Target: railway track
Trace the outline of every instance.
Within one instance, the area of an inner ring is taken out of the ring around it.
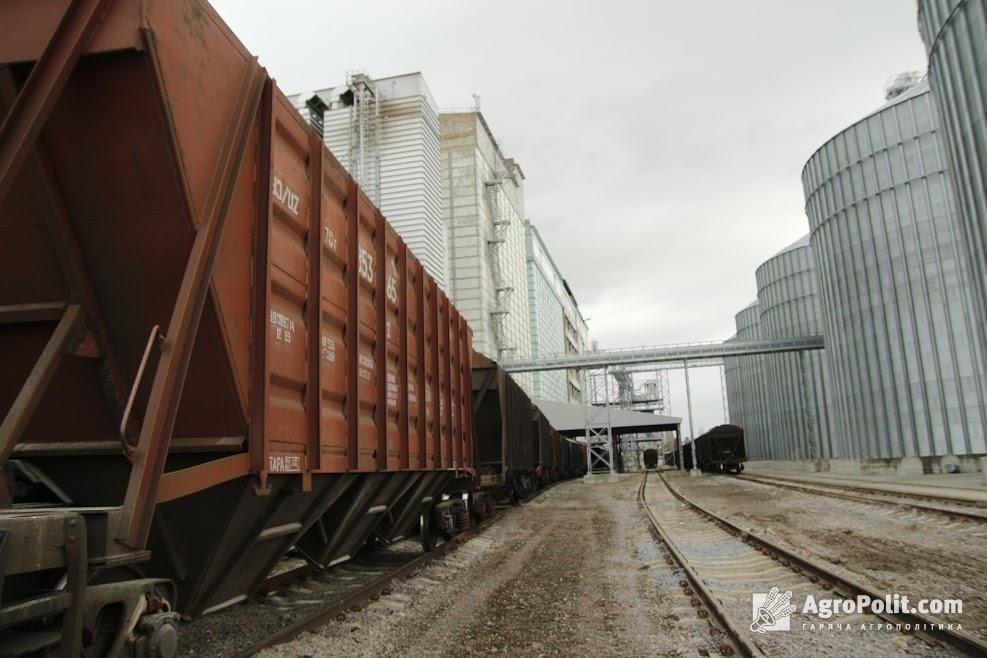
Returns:
[[[637,495],[645,509],[652,527],[686,575],[686,594],[695,593],[727,636],[725,655],[734,651],[744,656],[861,654],[888,655],[910,652],[925,655],[987,655],[987,643],[928,615],[908,612],[835,614],[829,619],[801,616],[791,621],[791,632],[756,633],[752,631],[752,592],[768,592],[773,587],[792,593],[795,601],[811,595],[816,599],[849,598],[865,595],[879,601],[885,595],[833,571],[826,566],[783,547],[715,513],[682,495],[662,474],[658,474],[659,486],[648,489],[648,476],[646,472]],[[912,631],[885,630],[899,624]],[[836,630],[818,630],[828,624],[836,625]]]
[[[954,518],[971,519],[987,523],[987,508],[972,502],[968,504],[951,497],[877,490],[865,487],[857,487],[850,484],[806,482],[760,475],[743,474],[732,476],[738,479],[775,487],[856,501],[896,505],[900,507],[946,515]]]
[[[479,524],[440,544],[430,552],[422,553],[417,539],[407,539],[318,572],[307,564],[292,565],[270,576],[260,588],[257,597],[238,606],[193,621],[183,627],[180,655],[185,657],[206,655],[230,658],[247,658],[265,649],[291,640],[303,632],[316,629],[328,622],[365,607],[389,594],[392,584],[411,576],[429,564],[447,555],[501,519],[511,508],[500,509]],[[552,488],[555,482],[519,501],[524,504]]]
[[[507,510],[500,510],[477,526],[444,542],[428,553],[422,553],[417,540],[408,539],[358,558],[329,568],[320,573],[311,571],[307,566],[290,568],[270,578],[262,587],[257,597],[238,606],[190,622],[181,629],[182,643],[180,655],[185,657],[203,655],[243,658],[254,655],[267,648],[290,640],[306,631],[313,630],[332,620],[369,605],[388,594],[395,583],[414,574],[427,565],[449,554],[504,516]]]
[[[376,565],[364,570],[365,583],[340,598],[328,601],[279,630],[235,654],[235,658],[249,658],[264,649],[290,640],[303,632],[315,629],[327,622],[350,611],[360,609],[389,593],[389,587],[393,582],[410,576],[430,563],[448,554],[503,517],[506,511],[502,510],[477,526],[441,544],[434,549],[396,567],[389,568]]]

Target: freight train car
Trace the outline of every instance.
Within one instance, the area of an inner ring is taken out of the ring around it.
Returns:
[[[562,467],[562,454],[564,439],[560,433],[555,428],[550,425],[549,427],[550,443],[552,451],[552,458],[550,474],[552,482],[565,477]]]
[[[743,429],[735,425],[724,424],[715,427],[697,438],[693,443],[699,468],[707,472],[738,473],[743,470],[743,462],[746,458]]]
[[[586,474],[587,466],[587,447],[585,443],[572,440],[566,440],[570,456],[569,459],[569,467],[567,473],[569,477],[580,477]]]
[[[643,451],[643,465],[645,469],[655,469],[658,465],[658,451],[654,448],[648,448]]]
[[[679,462],[680,462],[678,443],[679,439],[677,439],[667,442],[663,456],[663,460],[664,465],[680,468]],[[685,464],[685,470],[691,470],[693,465],[692,456],[692,442],[684,444],[682,448],[682,458]]]
[[[558,431],[551,425],[547,418],[537,406],[533,406],[533,427],[538,445],[538,458],[536,468],[538,478],[542,487],[563,477],[562,468],[562,438]]]
[[[552,471],[554,456],[551,444],[550,423],[537,406],[532,404],[532,430],[537,449],[535,471],[535,479],[538,487],[543,487],[552,481]]]
[[[535,417],[542,415],[533,407],[530,397],[497,363],[475,352],[472,363],[473,418],[475,423],[477,466],[481,486],[499,500],[518,500],[535,491],[540,483],[538,468],[540,456],[539,436],[535,431]]]
[[[563,437],[563,448],[564,469],[565,477],[580,477],[586,474],[586,444],[581,442]]]
[[[572,452],[573,442],[565,437],[560,437],[561,450],[560,451],[560,467],[563,479],[576,476],[575,469],[576,464],[574,462],[576,458]]]
[[[697,456],[697,467],[704,472],[737,473],[743,471],[743,463],[746,459],[743,428],[733,425],[721,425],[715,427],[689,443],[683,444],[683,459],[686,470],[692,469],[694,451]],[[665,465],[678,467],[679,461],[677,441],[672,441],[664,454],[663,461]]]
[[[248,597],[291,545],[319,566],[345,560],[372,536],[387,541],[419,531],[450,532],[463,525],[474,474],[470,328],[406,246],[253,58],[205,1],[9,0],[0,4],[0,24],[17,28],[0,41],[0,503],[0,653],[44,652],[61,642],[63,655],[102,655],[126,648],[148,655],[170,655],[178,612],[195,617]],[[530,405],[521,416],[530,435]]]

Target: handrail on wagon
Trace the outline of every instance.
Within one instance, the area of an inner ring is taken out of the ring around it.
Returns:
[[[151,330],[135,377],[119,427],[119,437],[125,453],[129,455],[133,453],[135,446],[128,442],[127,431],[134,402],[138,393],[152,349],[156,345],[160,345],[164,335],[160,333],[160,325],[154,325]]]
[[[646,363],[661,363],[693,361],[699,359],[725,358],[824,349],[825,345],[822,335],[743,341],[736,340],[696,342],[647,347],[618,348],[579,353],[558,354],[528,359],[504,361],[500,364],[506,372],[528,372],[580,368],[598,368]]]

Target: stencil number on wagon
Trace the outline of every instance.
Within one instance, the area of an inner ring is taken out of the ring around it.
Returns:
[[[289,344],[291,344],[295,330],[295,323],[293,319],[283,313],[272,309],[270,317],[270,322],[274,329],[274,336],[275,340]]]
[[[388,273],[386,284],[386,298],[393,304],[398,304],[398,281],[396,276],[392,273]]]
[[[321,355],[323,360],[330,363],[336,363],[336,344],[334,338],[328,335],[324,334],[321,337]]]
[[[336,251],[338,242],[335,232],[330,226],[323,226],[323,244],[332,251]]]
[[[360,244],[359,253],[358,272],[361,277],[365,279],[369,283],[374,284],[373,255]]]
[[[280,177],[275,175],[272,184],[272,195],[293,214],[299,216],[299,206],[300,198]]]
[[[296,455],[269,455],[269,471],[273,473],[287,473],[300,472],[301,468],[301,463],[300,456]]]

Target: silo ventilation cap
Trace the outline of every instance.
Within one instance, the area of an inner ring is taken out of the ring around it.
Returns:
[[[890,100],[899,96],[918,84],[924,78],[924,74],[919,71],[906,71],[895,76],[885,84],[885,99]]]

